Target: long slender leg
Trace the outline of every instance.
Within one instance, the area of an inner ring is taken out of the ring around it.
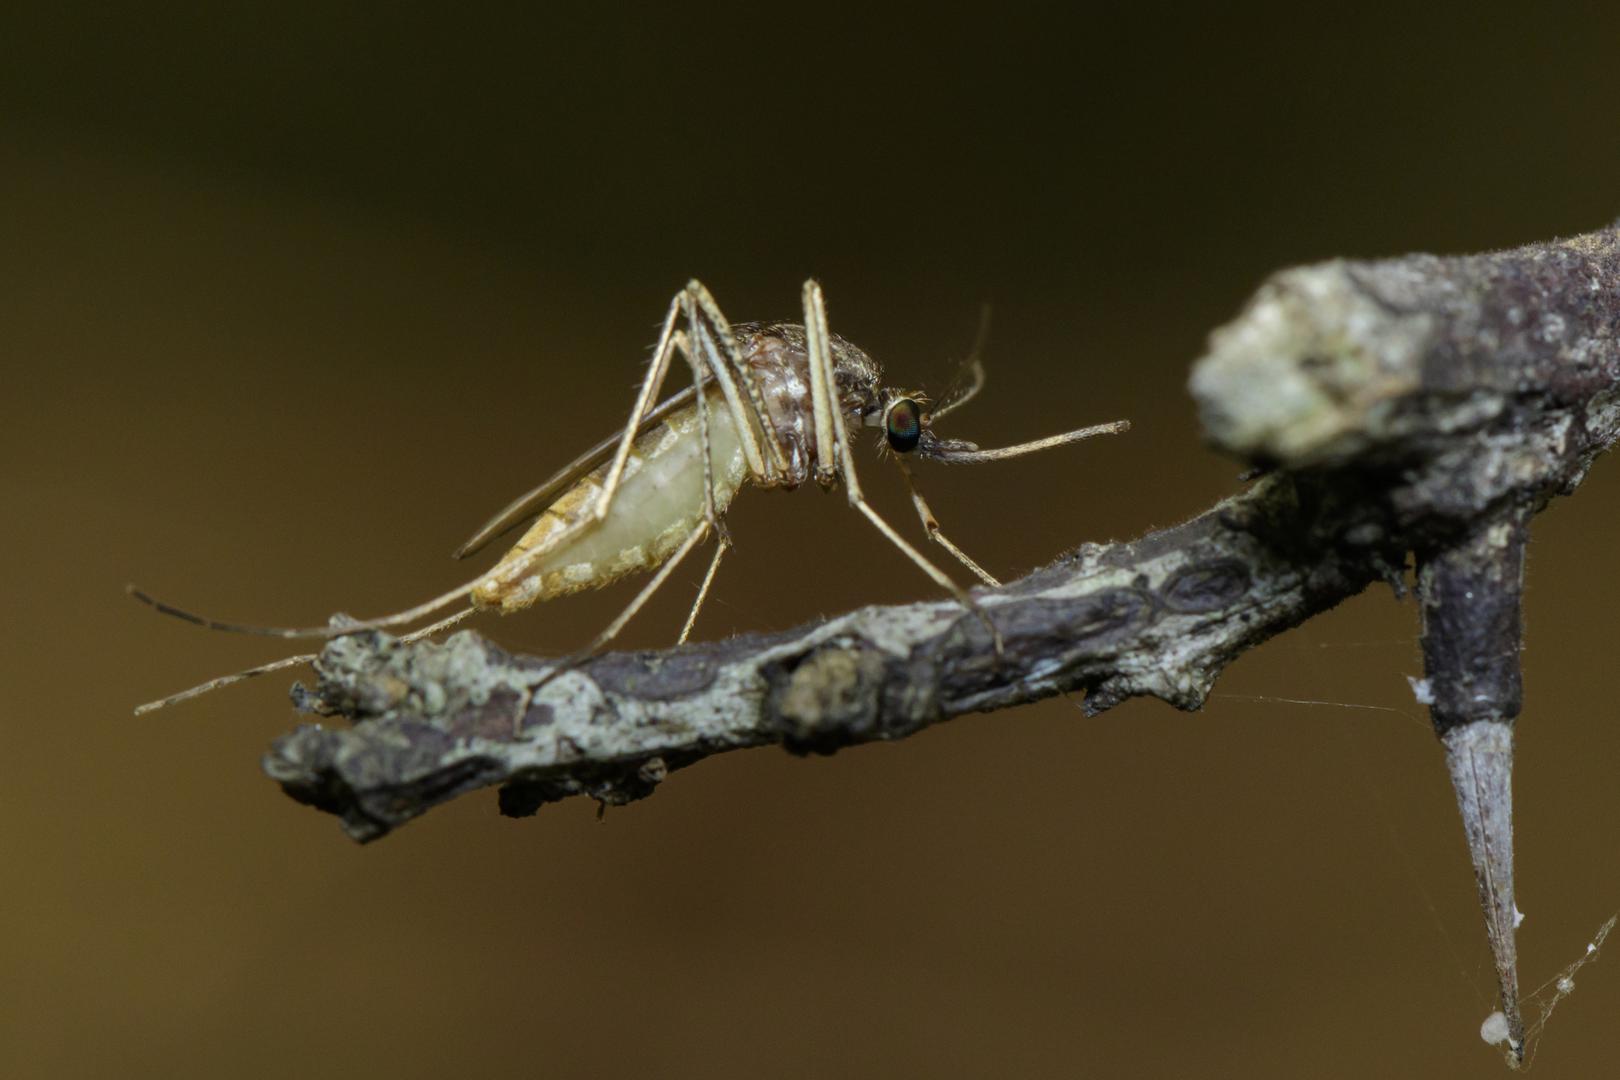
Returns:
[[[686,312],[690,351],[688,359],[695,367],[705,367],[719,385],[733,415],[740,420],[751,415],[749,405],[744,402],[730,367],[724,363],[708,363],[708,359],[714,352],[710,333],[702,318],[695,299],[689,291],[683,291],[680,297]],[[762,453],[755,432],[755,422],[759,423],[763,432],[763,419],[739,424],[738,433],[750,471],[757,477],[764,479],[772,475],[771,470]]]
[[[409,609],[343,627],[266,627],[238,624],[196,615],[158,600],[131,586],[128,590],[131,595],[162,612],[211,629],[285,638],[329,638],[369,629],[404,625],[444,608],[467,595],[487,578],[481,575],[478,579]],[[684,291],[672,298],[652,360],[594,509],[592,520],[599,523],[608,513],[643,418],[650,407],[668,372],[670,357],[678,343],[675,323],[681,312],[690,310],[691,302]],[[694,366],[696,385],[702,385],[698,367]]]
[[[992,587],[999,587],[1001,583],[944,535],[937,520],[920,492],[910,468],[903,459],[896,456],[895,460],[905,480],[915,508],[930,539],[942,546],[985,583]]]
[[[691,296],[685,290],[672,301],[672,310],[686,314],[686,331],[675,329],[668,316],[653,363],[664,370],[658,373],[660,382],[667,372],[670,355],[678,350],[690,366],[695,386],[702,387],[708,377],[720,385],[735,427],[739,434],[750,470],[757,476],[763,476],[766,464],[753,433],[755,419],[725,365],[710,362],[712,349],[698,346],[697,339],[705,339],[708,334]],[[617,476],[611,469],[592,514],[573,523],[546,546],[531,549],[502,569],[503,578],[516,578],[558,546],[569,543],[585,529],[598,523],[612,507],[612,497],[617,494]],[[696,396],[704,472],[705,520],[716,533],[725,536],[725,527],[714,500],[714,485],[708,425],[708,394],[700,391]],[[639,406],[650,400],[657,388],[650,373],[615,459],[615,468],[622,474],[621,460],[627,463],[643,411]]]
[[[158,700],[139,705],[134,710],[134,715],[138,716],[191,699],[216,689],[276,671],[309,663],[316,659],[318,654],[302,654],[288,657],[231,674],[215,678],[193,687]]]
[[[834,439],[831,447],[851,505],[860,512],[886,537],[937,583],[980,619],[991,633],[998,657],[1003,651],[1002,639],[993,622],[973,598],[907,541],[867,502],[860,488],[849,449],[847,431],[842,408],[836,397],[836,384],[828,338],[824,301],[819,284],[812,279],[806,282],[803,290],[804,314],[811,368],[822,380],[823,394],[819,400],[813,393],[813,407],[821,409],[824,401],[830,412]],[[824,422],[817,416],[818,431]],[[825,448],[818,446],[818,456]]]
[[[706,520],[698,525],[619,614],[581,650],[564,658],[529,685],[524,701],[531,699],[534,693],[559,675],[571,670],[594,655],[614,639],[666,581],[689,552],[709,535],[709,527]],[[521,735],[524,710],[518,712],[514,720],[514,735]]]
[[[469,606],[435,623],[403,635],[398,639],[402,642],[409,643],[429,637],[461,622],[476,613],[477,609]]]
[[[706,368],[722,387],[755,475],[765,477],[768,469],[754,437],[751,416],[757,417],[761,432],[770,433],[773,453],[778,462],[784,459],[766,415],[761,411],[750,414],[724,364],[709,363],[714,348],[696,349],[674,324],[682,313],[698,334],[708,334],[697,314],[700,309],[729,335],[731,329],[708,292],[699,283],[702,305],[689,288],[672,299],[648,370],[592,514],[565,531],[557,542],[569,542],[585,528],[603,520],[610,509],[639,429],[667,375],[672,352],[678,348],[691,366],[700,421],[705,485],[705,526],[721,537],[721,545],[681,635],[684,642],[717,569],[719,558],[730,539],[717,509],[708,429],[707,396],[703,390]],[[412,622],[465,597],[489,578],[484,576],[400,613],[337,627],[280,628],[234,624],[193,614],[159,601],[130,585],[128,593],[158,610],[208,628],[286,638],[331,637]],[[301,654],[221,677],[136,708],[137,716],[249,678],[311,662],[316,654]],[[403,637],[408,642],[425,637],[467,618],[475,609],[471,607]],[[520,572],[554,547],[529,551],[506,572]],[[661,584],[671,568],[668,562],[654,580]],[[684,557],[692,542],[689,538],[674,558]],[[751,405],[758,406],[759,398],[751,386]]]
[[[716,549],[683,628],[677,641],[677,645],[684,644],[688,639],[697,617],[708,595],[722,557],[731,544],[723,533],[718,539]]]
[[[707,393],[701,393],[697,395],[696,408],[699,421],[700,449],[702,461],[705,521],[717,532],[720,528],[716,505]],[[682,341],[682,352],[692,367],[694,379],[700,381],[704,361],[695,355],[688,341]]]
[[[731,543],[730,534],[717,510],[716,493],[712,460],[707,395],[699,394],[697,404],[703,468],[705,522],[716,537],[716,550],[693,605],[676,642],[684,645],[690,633],[716,573],[722,556]],[[699,360],[693,356],[690,348],[683,345],[683,351],[694,368],[694,378],[698,378]],[[746,417],[734,417],[734,424],[746,421]]]
[[[727,364],[746,389],[761,426],[761,430],[773,460],[766,479],[773,480],[786,473],[788,466],[786,453],[782,449],[781,440],[765,403],[756,372],[743,359],[737,346],[732,327],[707,288],[698,279],[692,279],[685,288],[695,306],[715,328],[714,337],[718,338],[720,360]],[[711,355],[711,364],[717,367],[722,365]],[[694,316],[689,313],[689,321],[695,321]]]
[[[586,656],[593,655],[617,636],[634,616],[662,586],[687,554],[709,534],[708,526],[706,522],[692,531],[671,556],[613,621],[593,638],[584,651]]]
[[[521,737],[524,717],[535,693],[550,680],[578,665],[610,643],[669,577],[691,549],[713,532],[717,537],[717,549],[677,643],[685,643],[711,585],[722,555],[731,542],[716,504],[709,424],[708,395],[700,389],[695,405],[699,421],[700,447],[704,480],[704,520],[681,544],[623,611],[582,650],[561,661],[525,690],[514,716],[514,737]],[[678,349],[691,367],[695,386],[703,387],[706,372],[721,385],[736,428],[744,435],[751,433],[748,407],[736,393],[734,383],[727,394],[728,378],[723,366],[711,363],[712,352],[695,347],[692,340],[708,333],[690,307],[686,308],[689,333],[676,332],[669,337],[673,348]],[[526,565],[532,552],[519,565]]]
[[[599,522],[606,518],[632,449],[643,417],[650,408],[668,373],[671,355],[677,346],[676,321],[684,306],[682,296],[678,294],[670,303],[653,356],[627,425],[607,474],[594,511],[594,518]],[[702,399],[701,379],[697,379],[695,385],[699,387],[696,397]]]
[[[648,370],[591,515],[577,524],[578,528],[601,522],[609,512],[644,416],[650,408],[668,373],[671,355],[683,341],[675,325],[680,314],[691,312],[692,302],[684,290],[672,298]],[[308,637],[333,637],[366,629],[403,625],[439,610],[468,594],[487,578],[481,576],[473,582],[404,611],[341,628],[318,627],[298,628],[257,627],[228,623],[193,615],[161,602],[132,587],[130,594],[161,611],[213,629],[289,638]],[[703,405],[701,362],[693,364],[694,385],[698,386],[699,408]],[[545,553],[542,549],[526,553],[518,566],[527,566]],[[571,528],[561,539],[570,541],[578,532]]]
[[[803,286],[803,305],[810,376],[813,420],[817,447],[815,473],[819,486],[828,491],[836,481],[841,462],[847,454],[841,404],[836,397],[836,380],[831,372],[830,353],[825,322],[825,312],[819,284],[811,280]],[[827,363],[821,360],[825,353]],[[834,417],[839,420],[835,428]]]
[[[318,658],[318,654],[299,654],[209,680],[196,686],[161,699],[140,705],[133,712],[137,716],[188,700],[219,688],[273,672],[310,663]],[[429,636],[460,622],[472,614],[475,609],[468,607],[445,619],[400,637],[401,642],[413,642]]]
[[[712,458],[707,393],[697,394],[696,408],[699,421],[700,447],[703,467],[705,526],[716,535],[717,547],[699,591],[676,644],[685,644],[715,576],[721,558],[731,543],[729,534],[718,512]],[[692,368],[694,383],[701,386],[705,367],[714,368],[712,354],[697,355],[688,337],[683,335],[676,344]],[[703,336],[703,327],[688,313],[688,321],[694,336]],[[733,414],[733,424],[740,427],[747,425],[748,416]],[[734,405],[728,401],[728,408]]]

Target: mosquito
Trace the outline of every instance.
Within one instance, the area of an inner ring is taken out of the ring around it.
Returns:
[[[332,638],[368,630],[408,626],[460,603],[466,606],[402,638],[413,641],[441,631],[484,609],[510,613],[559,596],[602,587],[641,571],[654,573],[628,605],[572,659],[575,663],[608,645],[694,549],[712,537],[717,544],[677,642],[687,641],[731,540],[724,518],[732,500],[745,484],[793,491],[812,478],[825,490],[842,482],[849,504],[938,585],[986,624],[999,651],[1000,637],[974,598],[901,534],[866,501],[850,450],[852,429],[877,428],[899,468],[927,537],[991,588],[1001,584],[944,534],[915,482],[907,458],[963,463],[993,462],[1129,429],[1128,420],[1105,423],[998,449],[936,435],[932,425],[976,396],[985,381],[976,346],[961,387],[934,404],[921,392],[883,386],[881,369],[864,351],[828,330],[822,287],[812,279],[803,284],[803,323],[729,323],[705,285],[693,279],[671,301],[628,422],[622,432],[601,442],[501,510],[454,554],[463,559],[531,519],[532,524],[492,568],[463,585],[414,607],[378,618],[299,628],[242,625],[191,614],[129,586],[130,595],[163,613],[215,630],[284,638]],[[139,715],[234,683],[315,660],[312,654],[294,656],[225,676],[136,708]],[[655,405],[677,353],[691,370],[692,385]]]

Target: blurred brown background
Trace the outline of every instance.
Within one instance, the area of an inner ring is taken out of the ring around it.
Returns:
[[[1331,256],[1484,249],[1595,228],[1620,213],[1618,15],[1489,3],[1444,16],[1419,6],[1131,14],[1055,6],[882,16],[869,8],[462,9],[437,19],[365,5],[8,6],[0,24],[0,351],[4,373],[5,752],[0,763],[0,1073],[9,1076],[1499,1076],[1503,1066],[1475,1034],[1493,995],[1471,875],[1437,746],[1402,677],[1417,672],[1414,608],[1379,590],[1242,659],[1198,716],[1139,701],[1088,722],[1066,701],[958,721],[905,743],[806,761],[763,750],[704,763],[599,825],[583,801],[513,823],[475,796],[364,850],[258,773],[258,754],[295,720],[279,675],[135,722],[131,705],[278,654],[275,643],[207,634],[134,606],[126,580],[207,612],[275,623],[390,610],[462,579],[446,555],[491,510],[622,421],[668,296],[699,274],[734,318],[794,318],[803,277],[824,280],[834,324],[906,382],[935,386],[970,344],[980,302],[995,304],[990,387],[950,432],[992,444],[1127,415],[1128,437],[998,466],[928,471],[925,487],[955,537],[994,571],[1012,576],[1083,540],[1124,537],[1189,516],[1236,487],[1237,466],[1202,449],[1183,381],[1205,338],[1274,267]],[[1620,903],[1611,652],[1620,588],[1612,569],[1620,475],[1605,460],[1582,491],[1538,521],[1531,568],[1518,801],[1522,973],[1529,986],[1555,975]],[[866,602],[929,596],[930,585],[833,497],[743,496],[731,520],[738,543],[698,632],[780,627]],[[1620,1070],[1620,955],[1587,969],[1541,1045],[1541,1075],[1586,1078]],[[617,590],[479,626],[512,649],[563,649],[585,640],[629,595]],[[671,641],[701,565],[631,627],[631,645]],[[866,483],[912,529],[895,479],[872,460]]]

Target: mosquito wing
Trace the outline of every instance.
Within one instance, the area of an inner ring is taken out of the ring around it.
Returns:
[[[515,499],[490,519],[453,554],[459,560],[476,553],[492,541],[523,524],[543,510],[556,497],[592,470],[610,460],[623,436],[622,431],[605,439],[586,451],[541,484]],[[637,437],[664,420],[669,414],[691,403],[695,396],[695,387],[688,387],[649,410],[637,429]]]

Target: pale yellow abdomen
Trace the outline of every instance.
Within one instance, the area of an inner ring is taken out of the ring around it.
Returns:
[[[560,595],[603,586],[626,575],[658,567],[704,519],[704,482],[698,412],[695,404],[676,413],[636,440],[606,520],[587,524],[602,491],[607,465],[586,475],[545,510],[525,534],[472,591],[473,604],[480,608],[498,607],[507,612]],[[733,418],[718,390],[708,394],[708,417],[716,511],[724,511],[746,477],[747,466]]]

